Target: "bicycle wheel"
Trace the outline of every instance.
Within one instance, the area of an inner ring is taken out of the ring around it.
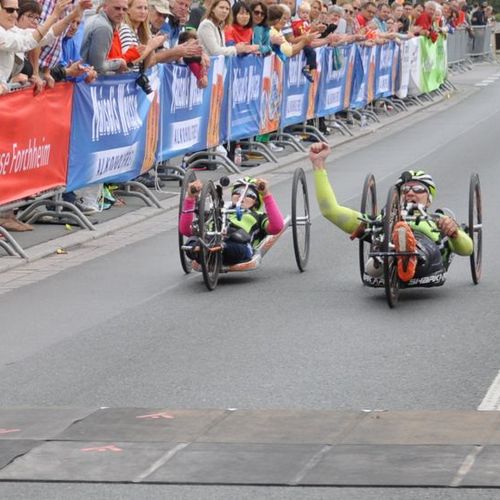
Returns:
[[[473,241],[473,252],[470,258],[471,273],[474,284],[478,284],[481,277],[482,253],[482,207],[480,183],[478,173],[471,175],[469,191],[469,209],[468,232]]]
[[[200,244],[200,262],[205,284],[209,290],[213,290],[217,286],[218,278],[222,262],[221,231],[221,221],[218,195],[213,181],[208,181],[203,187],[201,192],[199,201],[198,228]]]
[[[378,215],[376,188],[375,178],[372,174],[368,174],[365,178],[363,186],[360,210],[361,214],[366,214],[374,218]],[[359,262],[361,279],[364,284],[365,263],[372,245],[370,239],[360,238],[359,241]]]
[[[400,220],[400,208],[399,191],[394,185],[389,191],[383,221],[384,233],[384,237],[382,245],[382,250],[384,254],[383,260],[384,278],[384,284],[386,296],[389,307],[393,308],[397,303],[399,296],[399,280],[397,272],[397,260],[395,256],[389,254],[394,253],[394,246],[392,243],[392,235],[395,224]]]
[[[294,173],[292,188],[292,228],[294,251],[297,265],[300,271],[304,272],[309,258],[310,242],[310,214],[308,192],[305,174],[303,168],[297,168]]]
[[[185,197],[187,192],[188,185],[196,179],[195,171],[187,170],[183,178],[181,187],[179,205],[179,222],[181,216]],[[190,273],[192,269],[191,259],[188,258],[185,252],[182,248],[186,243],[187,238],[178,231],[178,237],[179,253],[180,257],[181,265],[183,269],[186,274]]]

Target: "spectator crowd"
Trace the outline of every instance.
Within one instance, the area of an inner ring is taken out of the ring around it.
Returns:
[[[194,74],[200,88],[207,87],[207,71],[211,56],[243,57],[248,54],[257,54],[264,57],[272,53],[284,60],[303,51],[306,62],[302,70],[305,78],[314,82],[316,67],[315,48],[323,46],[333,47],[352,42],[369,45],[382,44],[423,35],[435,41],[439,34],[452,32],[457,28],[484,25],[494,22],[493,8],[486,2],[471,5],[465,0],[443,0],[412,3],[404,0],[385,1],[359,0],[303,0],[296,4],[295,0],[237,0],[212,0],[193,5],[191,0],[104,0],[97,5],[90,0],[0,0],[0,95],[21,86],[32,85],[35,93],[42,92],[45,86],[52,87],[56,81],[67,80],[93,82],[98,75],[136,71],[138,85],[146,92],[151,91],[144,70],[154,65],[176,61],[186,63]],[[0,224],[9,230],[24,231],[32,228],[16,220],[12,212],[0,212]],[[323,120],[319,126],[324,134],[330,133]],[[147,186],[150,181],[147,176],[141,179]],[[266,135],[257,139],[268,143]],[[279,146],[269,143],[270,147],[279,150]]]

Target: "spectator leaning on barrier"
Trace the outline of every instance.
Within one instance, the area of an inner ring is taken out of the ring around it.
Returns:
[[[172,48],[178,44],[178,39],[180,34],[183,30],[188,20],[191,6],[191,0],[171,0],[169,7],[170,12],[167,16],[166,23],[162,26],[161,30],[167,34],[168,38],[167,42],[169,47]]]
[[[129,67],[135,71],[139,71],[141,64],[143,68],[151,67],[155,62],[154,51],[165,42],[165,35],[158,35],[152,36],[149,26],[148,17],[149,8],[146,0],[128,0],[128,12],[125,17],[125,22],[121,24],[119,31],[120,42],[123,54],[127,54],[130,49],[135,48],[139,56],[129,60],[126,59]]]
[[[127,0],[104,0],[101,10],[87,21],[85,28],[84,36],[81,49],[82,60],[86,63],[94,67],[99,74],[110,72],[122,72],[127,71],[127,63],[124,58],[121,49],[118,29],[124,21],[128,6]]]
[[[482,2],[480,6],[472,13],[471,18],[470,24],[473,26],[485,26],[487,23],[486,8],[488,7],[488,3],[486,2]]]
[[[438,7],[437,3],[431,0],[426,2],[424,6],[424,12],[422,12],[416,20],[415,27],[418,28],[416,32],[421,36],[425,36],[429,38],[432,42],[436,41],[438,37],[438,32],[435,26],[435,18],[434,20],[435,13]]]
[[[21,52],[16,54],[15,63],[17,67],[13,70],[11,78],[11,83],[27,84],[31,78],[33,82],[34,66],[34,62],[36,66],[34,74],[38,75],[38,66],[37,62],[39,53],[36,48],[25,54]],[[39,23],[41,11],[41,5],[35,0],[21,0],[19,3],[19,10],[16,25],[20,30],[29,29],[36,29]]]
[[[69,3],[69,0],[63,0],[57,3],[53,13],[47,19],[45,23],[33,29],[21,29],[16,26],[18,7],[17,0],[3,0],[0,15],[0,82],[8,82],[15,67],[15,53],[25,53],[40,45],[51,43],[54,39],[65,31],[75,17],[79,16],[89,3],[87,0],[79,4],[73,11],[60,21],[57,20]]]
[[[240,42],[251,45],[253,36],[252,21],[250,9],[246,3],[242,1],[237,1],[233,4],[232,11],[232,18],[233,22],[229,25],[225,27],[224,32],[226,44],[228,46],[233,46]]]
[[[252,44],[258,45],[260,55],[266,56],[272,53],[270,34],[270,29],[267,23],[267,5],[262,1],[257,0],[252,3],[250,9],[252,17],[252,26],[253,30],[252,39]]]
[[[206,17],[200,24],[198,31],[198,38],[204,50],[211,56],[220,55],[229,56],[233,56],[244,53],[256,53],[258,50],[258,46],[240,42],[232,46],[226,46],[224,32],[225,27],[231,24],[231,6],[228,0],[214,0],[206,12]]]
[[[197,80],[197,85],[200,89],[208,87],[208,78],[205,66],[203,66],[201,57],[184,57],[183,60],[185,64],[187,64],[191,71],[195,76]],[[181,33],[179,37],[179,46],[190,41],[188,40],[197,40],[197,34],[195,30],[186,30]]]

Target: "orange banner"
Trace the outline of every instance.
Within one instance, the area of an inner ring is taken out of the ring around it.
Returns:
[[[73,88],[71,83],[56,84],[55,89],[47,89],[37,96],[33,96],[33,89],[28,89],[8,94],[0,98],[0,205],[28,197],[49,189],[66,185]]]

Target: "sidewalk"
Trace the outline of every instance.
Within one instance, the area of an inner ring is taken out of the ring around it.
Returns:
[[[90,217],[97,230],[93,231],[70,225],[47,223],[36,223],[33,231],[11,234],[26,252],[31,263],[54,254],[59,250],[63,252],[119,231],[142,223],[160,215],[178,208],[179,185],[177,181],[167,181],[161,191],[154,191],[155,196],[160,200],[161,208],[146,207],[140,199],[130,196],[122,197],[126,204],[95,214]],[[410,106],[407,112],[393,113],[389,116],[379,113],[380,122],[364,128],[355,127],[350,129],[354,137],[341,135],[340,131],[334,129],[328,138],[331,146],[338,146],[376,132],[380,129],[400,121],[407,121],[412,116],[411,123],[416,122],[414,115],[421,113],[423,119],[427,116],[421,112],[431,107],[436,107],[436,113],[463,100],[478,89],[470,86],[469,79],[476,71],[476,67],[465,75],[451,76],[450,81],[457,86],[457,90],[442,96],[435,96],[433,101],[425,102],[423,106]],[[254,167],[242,168],[244,174],[249,173],[253,176],[268,174],[302,161],[307,157],[307,153],[296,152],[287,147],[283,152],[278,154],[278,163],[267,162]],[[26,265],[27,261],[16,256],[9,256],[0,247],[0,273]],[[225,170],[219,169],[215,171],[198,173],[201,178],[216,177],[227,174]],[[490,72],[496,71],[495,65],[489,64]],[[460,84],[460,80],[464,81],[465,85]],[[311,143],[304,142],[304,147]]]

